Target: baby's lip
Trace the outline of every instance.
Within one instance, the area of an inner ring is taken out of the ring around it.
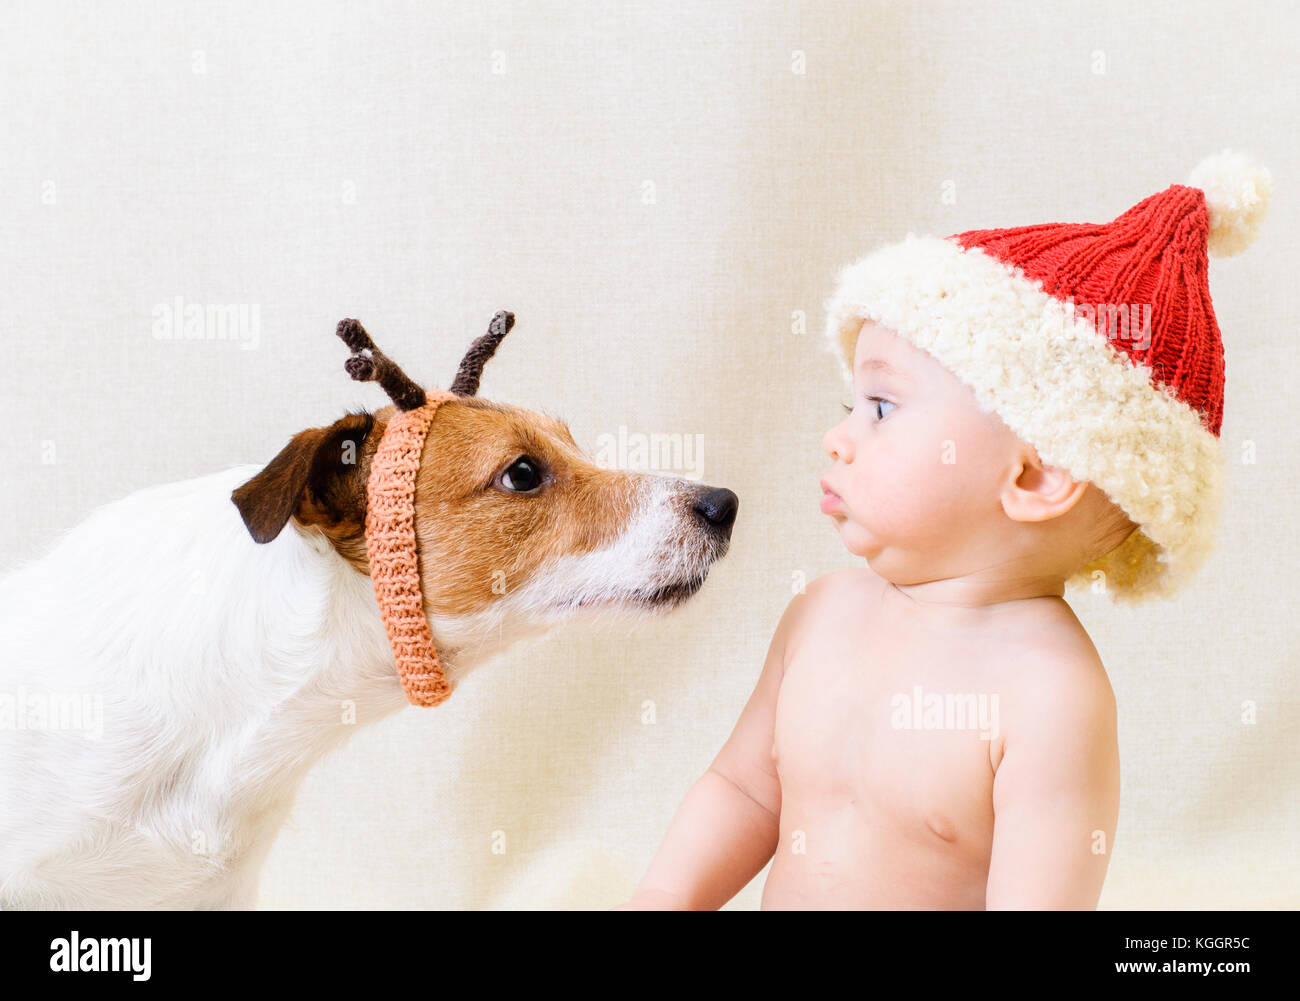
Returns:
[[[824,494],[830,494],[839,497],[838,493],[832,489],[832,488],[825,478],[822,478],[819,482]]]

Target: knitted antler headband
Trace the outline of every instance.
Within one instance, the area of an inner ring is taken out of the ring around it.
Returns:
[[[421,706],[435,706],[448,699],[454,687],[443,671],[425,612],[414,520],[415,483],[427,433],[439,406],[445,402],[477,393],[483,367],[514,323],[514,314],[501,310],[492,317],[487,333],[476,339],[465,354],[450,390],[434,389],[428,393],[379,350],[356,319],[342,319],[336,332],[352,351],[344,366],[354,380],[379,382],[398,410],[389,420],[371,463],[367,485],[366,546],[373,587],[408,702]]]

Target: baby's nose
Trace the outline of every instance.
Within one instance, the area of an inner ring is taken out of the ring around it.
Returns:
[[[843,454],[843,445],[838,434],[838,426],[828,429],[823,438],[823,449],[832,460],[837,460],[841,458]]]

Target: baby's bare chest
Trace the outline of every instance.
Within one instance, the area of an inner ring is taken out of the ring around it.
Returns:
[[[876,628],[868,645],[861,636],[842,634],[805,641],[790,651],[777,703],[772,754],[781,781],[783,801],[803,814],[849,803],[856,814],[897,823],[899,829],[926,828],[948,838],[982,832],[991,836],[993,778],[1001,756],[1003,726],[1001,688],[1005,681],[983,653],[940,635],[915,636]]]

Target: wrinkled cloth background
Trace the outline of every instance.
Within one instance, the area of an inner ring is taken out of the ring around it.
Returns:
[[[415,378],[446,387],[465,348],[499,308],[514,310],[519,323],[486,370],[481,395],[561,416],[590,451],[624,433],[678,435],[694,451],[669,472],[732,488],[742,499],[731,551],[693,603],[659,623],[562,632],[519,645],[472,676],[443,708],[404,712],[365,730],[310,775],[263,873],[260,907],[607,908],[631,894],[685,793],[724,742],[757,677],[775,624],[799,582],[856,563],[818,509],[823,437],[845,398],[832,357],[820,349],[823,302],[841,265],[906,234],[1057,221],[1107,221],[1225,146],[1246,149],[1273,170],[1277,193],[1257,243],[1241,257],[1211,261],[1210,281],[1228,357],[1224,440],[1231,460],[1218,554],[1179,601],[1125,611],[1090,593],[1068,595],[1109,669],[1120,709],[1122,807],[1102,908],[1272,907],[1300,905],[1300,647],[1292,601],[1298,553],[1297,340],[1285,303],[1297,254],[1297,9],[1290,3],[1023,4],[713,3],[388,4],[34,5],[0,10],[0,266],[3,274],[0,568],[38,553],[97,506],[142,487],[269,459],[298,431],[387,400],[346,377],[335,322],[356,315]],[[160,340],[154,326],[179,296],[182,304],[238,304],[250,311],[240,339]],[[765,870],[728,907],[757,908]]]

